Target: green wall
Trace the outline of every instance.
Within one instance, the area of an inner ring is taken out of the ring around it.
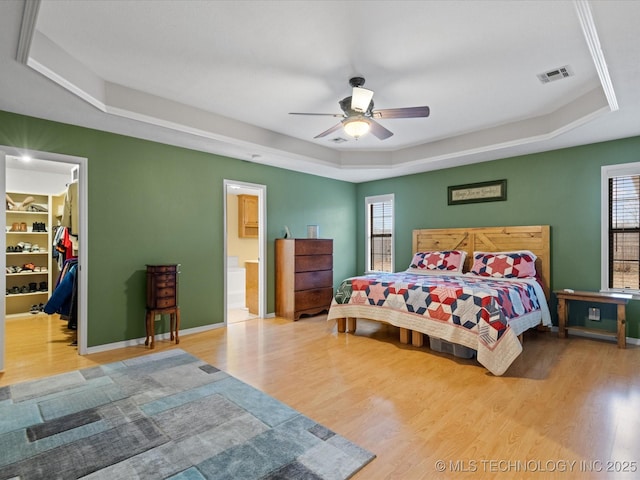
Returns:
[[[283,236],[283,226],[288,225],[295,237],[306,237],[306,224],[319,224],[322,238],[334,238],[334,281],[336,286],[343,278],[364,272],[364,196],[395,193],[396,229],[396,270],[403,270],[411,259],[411,230],[418,228],[551,224],[552,250],[552,289],[598,290],[600,286],[600,166],[640,161],[640,137],[607,142],[364,183],[358,185],[89,129],[0,112],[0,144],[88,158],[89,208],[89,310],[88,346],[95,346],[144,336],[145,263],[181,263],[180,296],[183,329],[223,322],[223,178],[267,185],[267,312],[274,312],[274,277],[273,254],[274,239]],[[507,179],[507,201],[447,206],[447,186],[502,179]],[[640,302],[632,301],[627,308],[628,336],[640,338]],[[603,306],[600,326],[611,327],[613,312]],[[582,309],[574,308],[571,323],[585,323]],[[555,301],[549,306],[555,315]]]
[[[551,226],[552,260],[552,289],[598,290],[600,286],[600,186],[602,165],[640,161],[640,137],[626,139],[511,158],[361,184],[357,188],[358,212],[357,271],[364,271],[364,197],[372,195],[395,193],[395,247],[396,271],[407,267],[412,257],[412,230],[419,228],[438,228],[470,226],[525,225],[547,224]],[[507,201],[447,206],[447,186],[494,180],[507,179]],[[632,301],[627,308],[628,336],[639,338],[640,302]],[[575,308],[570,322],[577,324],[585,324],[583,312]],[[588,327],[605,329],[611,325],[611,318],[604,318],[600,325],[590,322]],[[616,316],[609,309],[602,307],[602,315]],[[549,305],[555,316],[555,300]]]
[[[334,239],[334,279],[336,283],[355,272],[355,184],[348,183],[109,133],[4,112],[0,112],[0,145],[78,156],[88,158],[89,261],[88,322],[88,347],[144,337],[145,265],[157,263],[181,263],[180,285],[181,325],[185,329],[223,322],[223,244],[223,179],[267,185],[267,312],[274,312],[274,239],[283,236],[283,226],[287,225],[295,237],[306,237],[306,224],[319,224],[321,237]],[[163,321],[164,331],[168,330],[167,321]]]

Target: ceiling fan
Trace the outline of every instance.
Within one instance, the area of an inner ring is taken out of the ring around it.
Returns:
[[[379,139],[383,140],[390,137],[394,134],[374,119],[387,119],[429,117],[430,111],[428,106],[397,108],[374,110],[373,91],[361,87],[366,81],[363,77],[354,77],[349,80],[349,84],[353,88],[351,96],[345,98],[338,102],[343,112],[342,114],[316,113],[307,113],[289,112],[293,115],[309,115],[342,117],[343,119],[336,125],[314,137],[321,138],[343,128],[347,134],[357,139],[369,131]]]

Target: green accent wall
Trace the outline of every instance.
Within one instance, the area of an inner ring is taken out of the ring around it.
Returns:
[[[640,136],[625,139],[510,158],[360,184],[357,188],[357,226],[357,271],[364,271],[364,198],[368,196],[394,193],[395,197],[395,269],[401,270],[407,267],[412,257],[412,230],[420,228],[436,228],[511,225],[532,225],[543,224],[551,226],[552,274],[552,289],[598,290],[600,286],[600,253],[601,217],[600,202],[601,166],[640,161]],[[507,179],[507,201],[448,206],[447,201],[447,186]],[[627,337],[640,338],[640,302],[631,301],[627,309]],[[588,322],[577,307],[572,313],[569,323],[594,328],[600,327],[596,322]],[[609,308],[601,307],[603,329],[610,328],[612,318]],[[555,299],[551,300],[550,307],[554,318],[556,313]]]
[[[600,286],[600,166],[640,161],[640,137],[631,138],[499,160],[371,182],[354,184],[124,136],[0,111],[0,144],[88,158],[89,238],[88,346],[94,346],[144,337],[145,264],[172,262],[181,263],[180,296],[183,329],[223,322],[223,179],[267,185],[267,312],[274,312],[274,240],[283,236],[286,224],[295,237],[305,238],[307,224],[319,224],[321,238],[334,238],[334,284],[364,271],[364,200],[365,196],[395,193],[395,270],[405,269],[412,257],[412,230],[418,228],[550,224],[552,243],[552,289],[598,290]],[[507,179],[507,201],[447,206],[447,186],[496,180]],[[640,302],[632,300],[627,308],[627,336],[640,339]],[[601,306],[602,328],[610,328],[615,311]],[[583,309],[573,308],[571,324],[587,324]],[[555,317],[555,300],[549,305]],[[599,328],[591,321],[588,327]]]
[[[356,247],[354,243],[356,219],[355,208],[356,188],[354,184],[100,131],[0,111],[0,145],[71,155],[88,158],[88,212],[89,216],[88,263],[88,347],[144,337],[146,264],[181,263],[180,287],[181,327],[185,329],[223,322],[224,242],[223,219],[224,179],[267,185],[267,312],[274,312],[274,240],[283,236],[286,224],[295,238],[305,238],[307,224],[319,224],[321,238],[334,238],[334,282],[353,275],[355,270]],[[168,331],[168,321],[164,318],[159,331]]]

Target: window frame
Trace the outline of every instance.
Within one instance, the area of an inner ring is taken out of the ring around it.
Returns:
[[[381,203],[390,203],[391,207],[391,258],[390,262],[391,266],[391,272],[395,272],[395,209],[394,194],[385,194],[383,195],[369,196],[365,197],[365,273],[371,273],[384,272],[377,270],[373,270],[371,263],[371,248],[372,244],[371,239],[371,230],[370,211],[371,205]]]
[[[600,291],[606,292],[632,294],[635,297],[640,298],[640,289],[613,288],[609,287],[609,253],[609,211],[610,207],[609,196],[609,181],[611,178],[625,176],[640,176],[640,162],[635,162],[626,164],[610,165],[601,166],[601,286]]]

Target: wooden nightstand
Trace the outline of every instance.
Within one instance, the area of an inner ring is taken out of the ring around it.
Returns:
[[[632,295],[624,294],[599,292],[573,291],[560,290],[554,292],[558,300],[558,307],[559,329],[558,333],[560,338],[566,338],[567,334],[567,322],[569,311],[569,302],[574,301],[600,303],[617,304],[617,329],[616,333],[591,329],[583,327],[570,327],[570,328],[618,338],[617,339],[618,348],[626,348],[626,306]]]

